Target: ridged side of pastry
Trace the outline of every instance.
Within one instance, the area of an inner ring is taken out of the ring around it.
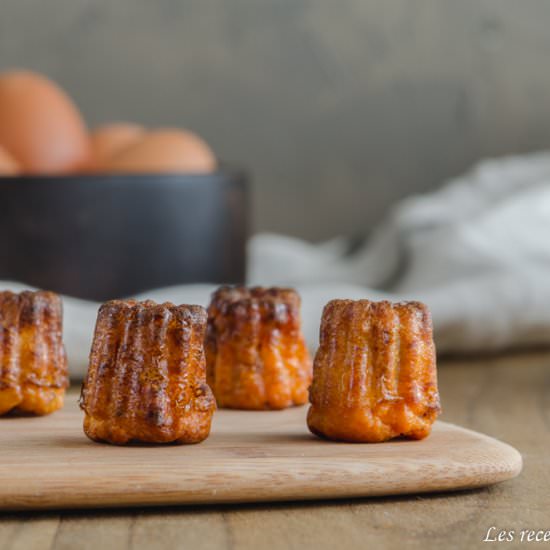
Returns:
[[[426,306],[418,302],[399,303],[343,300],[333,300],[324,307],[321,325],[320,346],[314,361],[314,375],[310,395],[311,407],[308,414],[308,425],[313,433],[335,440],[367,442],[378,442],[401,436],[417,439],[427,437],[440,410],[431,316]]]
[[[200,306],[175,306],[169,303],[158,305],[152,301],[139,302],[131,300],[106,302],[99,310],[87,376],[82,387],[81,406],[85,413],[84,430],[91,439],[123,444],[132,441],[159,443],[171,442],[188,443],[200,442],[208,436],[215,404],[210,388],[206,384],[205,358],[203,344],[206,325],[206,311]]]
[[[63,406],[65,390],[68,385],[67,362],[62,339],[62,305],[60,297],[54,293],[41,291],[33,292],[27,291],[17,294],[8,291],[0,292],[0,415],[13,409],[39,415],[49,414]]]
[[[241,287],[221,287],[213,296],[208,312],[209,316],[206,343],[208,381],[220,407],[257,410],[266,409],[280,409],[307,402],[312,366],[308,350],[301,331],[300,306],[300,296],[292,289],[254,287],[249,289]]]

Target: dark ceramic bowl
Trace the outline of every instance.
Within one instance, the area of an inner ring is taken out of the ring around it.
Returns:
[[[51,177],[26,177],[0,178],[0,279],[16,280],[30,285],[85,299],[102,300],[123,297],[153,288],[184,283],[243,283],[245,274],[245,248],[247,236],[247,186],[243,174],[225,171],[203,175],[98,175]]]

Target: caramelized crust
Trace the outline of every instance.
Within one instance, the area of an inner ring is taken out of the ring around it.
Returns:
[[[440,411],[431,317],[426,306],[417,302],[400,303],[342,300],[333,300],[325,306],[321,322],[320,345],[314,361],[314,375],[310,395],[311,408],[308,412],[308,426],[314,434],[331,439],[355,442],[381,442],[400,436],[421,439],[429,435],[432,425]]]
[[[206,311],[201,306],[175,305],[168,303],[158,305],[154,302],[120,301],[106,302],[99,310],[87,376],[82,387],[80,406],[85,411],[84,432],[93,440],[124,444],[131,441],[153,443],[197,443],[208,437],[215,403],[211,390],[206,384],[205,359],[203,344],[206,325]]]
[[[65,391],[68,385],[67,362],[62,340],[62,303],[60,297],[54,293],[41,291],[34,292],[28,291],[17,294],[4,290],[0,295],[0,416],[13,409],[37,415],[43,415],[51,413],[63,406]]]
[[[312,363],[301,331],[300,296],[292,289],[254,287],[249,289],[241,287],[222,287],[214,293],[208,311],[208,324],[206,341],[207,369],[208,381],[220,407],[243,409],[280,409],[306,403],[311,379]]]

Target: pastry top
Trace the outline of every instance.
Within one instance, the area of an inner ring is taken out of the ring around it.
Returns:
[[[326,310],[330,310],[334,308],[344,308],[351,305],[355,305],[362,308],[368,307],[369,308],[382,309],[388,307],[395,309],[406,309],[410,310],[421,311],[428,317],[430,317],[430,313],[428,307],[423,303],[419,301],[409,301],[391,302],[387,300],[375,301],[367,299],[359,299],[355,300],[351,299],[332,299],[324,306],[323,317]]]
[[[272,287],[266,287],[256,286],[252,287],[240,286],[232,286],[226,285],[218,288],[213,294],[212,301],[222,300],[228,302],[236,302],[242,300],[250,299],[272,301],[289,301],[298,300],[298,305],[300,300],[299,295],[294,288]]]
[[[334,318],[343,317],[350,323],[361,322],[370,319],[371,321],[363,329],[374,328],[373,320],[386,325],[386,330],[375,331],[368,342],[372,345],[389,343],[389,333],[387,329],[391,326],[395,328],[402,322],[408,323],[404,330],[421,327],[423,335],[428,337],[433,344],[432,338],[433,326],[430,311],[426,305],[418,301],[404,301],[392,303],[386,300],[376,302],[366,299],[355,300],[347,299],[333,299],[326,304],[322,314],[320,336],[321,345],[334,328]],[[379,338],[380,342],[375,341]]]
[[[125,300],[113,300],[106,302],[100,306],[98,316],[109,318],[125,312],[130,315],[134,314],[139,311],[147,310],[151,313],[161,314],[169,312],[180,320],[190,324],[205,324],[207,319],[205,310],[202,306],[196,305],[175,305],[170,302],[159,304],[152,300],[148,300],[140,301],[131,299]]]
[[[16,321],[19,328],[36,324],[38,317],[43,316],[45,321],[54,323],[61,331],[62,325],[62,302],[60,296],[52,291],[23,291],[19,293],[15,293],[11,291],[0,291],[0,324],[5,328],[12,327]],[[17,310],[17,318],[13,315]]]
[[[261,314],[262,320],[284,325],[293,320],[299,324],[301,299],[299,295],[294,289],[274,287],[270,288],[260,287],[238,287],[222,286],[214,293],[208,311],[209,319],[215,321],[220,317],[230,316],[237,321],[247,322],[254,316],[253,309]]]

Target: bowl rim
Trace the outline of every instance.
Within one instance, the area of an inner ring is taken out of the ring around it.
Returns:
[[[152,172],[128,173],[124,172],[116,173],[82,173],[60,174],[32,174],[0,175],[0,186],[12,183],[26,184],[39,183],[58,183],[78,180],[79,183],[90,182],[112,182],[132,180],[141,182],[151,179],[161,183],[192,183],[207,180],[217,183],[248,183],[250,174],[244,169],[222,163],[217,170],[210,172]]]

